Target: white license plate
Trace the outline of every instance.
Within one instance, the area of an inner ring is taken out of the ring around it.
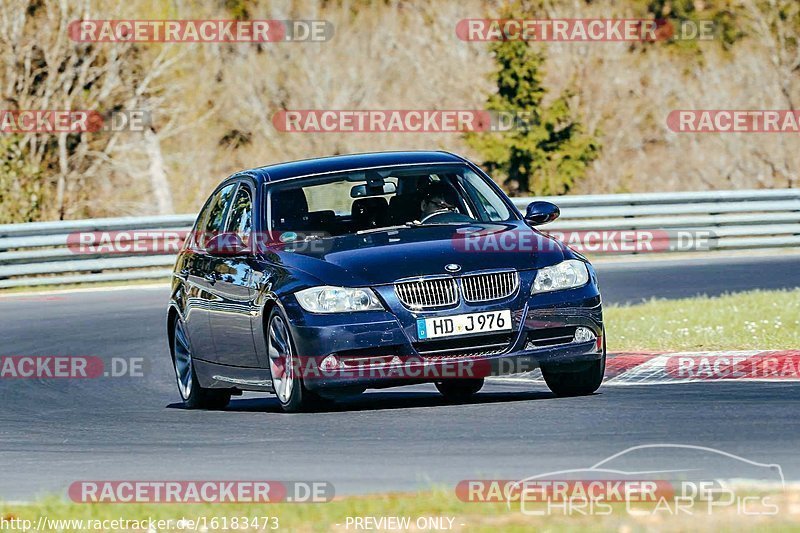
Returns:
[[[417,319],[417,327],[418,339],[422,340],[440,337],[464,335],[497,331],[507,331],[512,329],[510,310],[466,314],[422,319]]]

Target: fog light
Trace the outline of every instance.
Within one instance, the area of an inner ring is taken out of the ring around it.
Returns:
[[[324,358],[320,364],[320,369],[327,371],[334,370],[339,368],[339,361],[335,355],[329,355]]]
[[[582,343],[590,341],[595,340],[596,336],[589,328],[583,327],[577,327],[575,333],[573,342],[578,343]]]

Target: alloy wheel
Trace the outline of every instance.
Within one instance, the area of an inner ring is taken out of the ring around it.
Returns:
[[[190,397],[192,391],[193,371],[191,350],[183,324],[181,320],[176,320],[173,351],[174,357],[175,368],[180,394],[185,401]]]
[[[268,350],[273,386],[276,394],[282,403],[289,403],[294,387],[294,373],[293,354],[288,329],[285,322],[280,316],[275,315],[270,322],[269,331]]]

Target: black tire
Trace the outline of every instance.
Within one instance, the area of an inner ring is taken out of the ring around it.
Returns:
[[[213,389],[203,388],[197,379],[190,342],[183,323],[177,316],[173,322],[171,354],[176,376],[179,393],[186,408],[191,409],[222,410],[228,406],[231,396],[230,390],[224,389]]]
[[[267,349],[270,362],[270,371],[272,378],[274,391],[283,411],[289,413],[295,413],[315,410],[324,405],[324,401],[319,396],[305,387],[302,375],[296,375],[301,365],[294,365],[294,359],[296,351],[287,320],[277,305],[270,313],[266,329],[267,343]]]
[[[478,378],[476,379],[455,379],[436,382],[435,385],[437,389],[447,400],[454,401],[462,401],[467,400],[479,391],[480,391],[484,384],[484,378]]]
[[[542,367],[542,373],[545,381],[549,388],[556,396],[563,397],[591,395],[601,386],[604,375],[606,363],[606,345],[605,332],[603,332],[603,347],[601,359],[587,363],[582,363],[576,368],[562,368],[550,369]]]

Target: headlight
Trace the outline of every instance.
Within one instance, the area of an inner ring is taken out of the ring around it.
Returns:
[[[531,293],[533,294],[579,287],[586,284],[589,279],[589,273],[585,263],[581,261],[572,259],[564,261],[556,265],[543,268],[537,271],[536,277],[534,281]]]
[[[301,290],[294,294],[302,308],[313,313],[331,313],[373,310],[382,310],[383,307],[372,290],[365,288],[351,288],[323,286]]]

